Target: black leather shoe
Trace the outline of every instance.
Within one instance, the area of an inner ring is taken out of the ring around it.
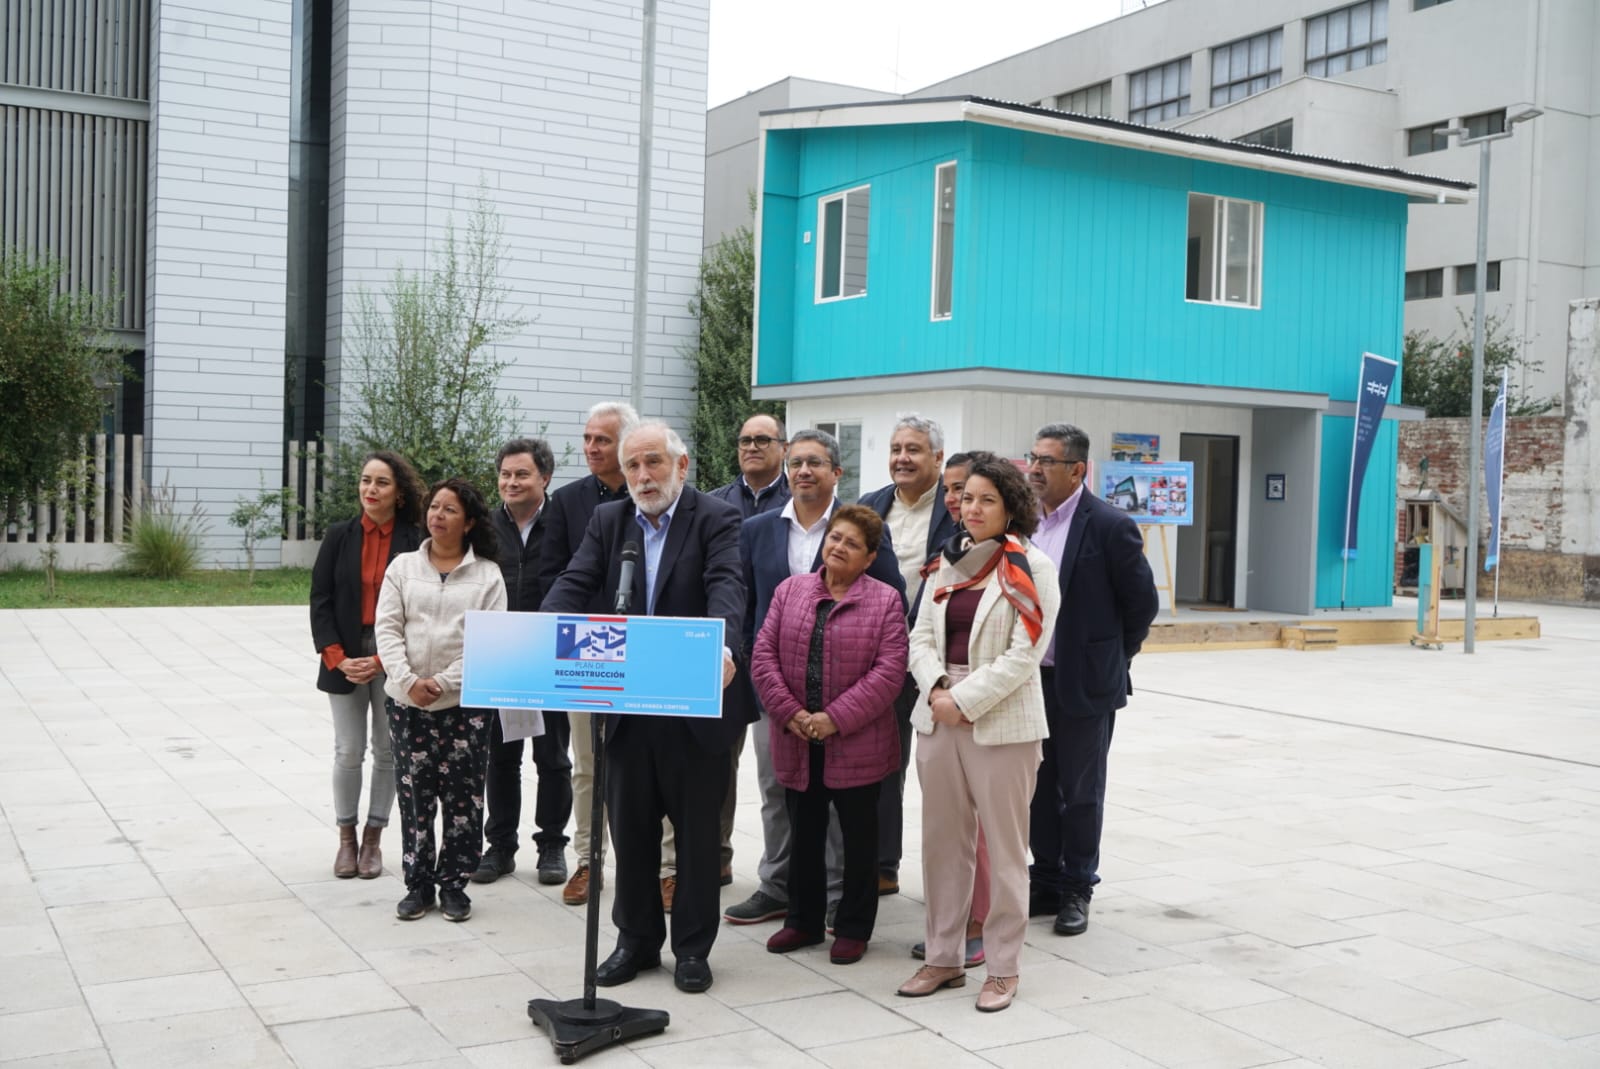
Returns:
[[[647,954],[618,946],[607,959],[598,966],[596,972],[596,985],[604,987],[615,986],[633,981],[642,970],[658,968],[660,964],[659,952]]]
[[[483,852],[478,868],[473,872],[470,878],[472,882],[480,884],[492,883],[502,876],[514,872],[516,865],[513,854],[503,853],[495,847],[491,847]]]
[[[538,882],[543,885],[555,885],[564,884],[568,878],[568,869],[564,857],[564,847],[557,845],[540,847],[537,868]]]
[[[1084,895],[1070,894],[1065,896],[1060,910],[1057,914],[1053,928],[1056,934],[1066,936],[1078,935],[1084,933],[1088,926],[1088,916],[1090,905],[1090,899]]]
[[[1029,917],[1052,916],[1060,912],[1062,904],[1062,896],[1058,893],[1034,889],[1030,891],[1029,900]]]
[[[677,988],[686,993],[702,993],[708,991],[712,985],[713,979],[712,972],[706,959],[691,956],[678,959],[675,967],[674,982]]]

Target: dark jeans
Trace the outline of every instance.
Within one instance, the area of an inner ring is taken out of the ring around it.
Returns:
[[[878,904],[876,856],[879,839],[878,812],[881,782],[850,788],[829,788],[824,785],[824,746],[813,745],[810,750],[810,769],[808,790],[786,789],[786,806],[791,826],[792,841],[787,885],[790,906],[785,925],[815,937],[824,934],[828,886],[826,851],[830,804],[837,813],[843,841],[843,890],[835,919],[835,935],[867,941],[873,933]]]
[[[899,770],[883,780],[878,798],[878,869],[883,875],[896,878],[903,853],[903,797],[906,772],[912,757],[912,731],[910,716],[919,693],[913,678],[908,674],[894,705],[899,733],[901,757]]]
[[[401,820],[404,876],[407,889],[461,889],[480,862],[482,843],[482,798],[487,759],[490,718],[499,719],[492,710],[452,708],[435,711],[419,710],[388,699],[386,703],[395,761],[398,807]],[[442,811],[442,840],[436,852],[434,829],[435,814]]]
[[[564,832],[573,809],[572,766],[568,751],[570,726],[565,712],[547,710],[543,715],[546,733],[532,740],[533,762],[537,771],[534,842],[541,847],[564,847],[569,840]],[[489,846],[505,856],[513,856],[517,849],[522,800],[521,777],[524,740],[503,741],[500,717],[492,713],[490,753],[485,795],[487,813],[484,834]]]
[[[1098,868],[1107,776],[1107,758],[1114,730],[1115,713],[1082,717],[1062,715],[1049,667],[1042,670],[1049,738],[1044,741],[1043,756],[1030,809],[1030,845],[1034,860],[1030,867],[1030,885],[1034,894],[1092,896],[1094,886],[1099,882]]]
[[[668,938],[659,880],[664,817],[674,828],[677,860],[677,885],[671,917],[671,949],[677,957],[707,957],[720,927],[720,812],[726,791],[730,760],[727,750],[706,751],[676,717],[637,716],[607,743],[605,755],[605,795],[616,864],[613,922],[618,930],[618,946],[648,954],[660,949]]]

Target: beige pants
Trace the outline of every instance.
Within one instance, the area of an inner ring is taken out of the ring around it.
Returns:
[[[591,714],[573,711],[568,713],[571,730],[571,743],[573,754],[572,784],[574,795],[575,828],[572,846],[581,865],[589,862],[592,834],[591,821],[594,781],[594,757],[591,732]],[[674,874],[676,869],[675,836],[670,822],[663,821],[662,877]],[[606,847],[606,832],[603,824],[599,832],[602,861]]]
[[[932,734],[917,736],[916,762],[922,796],[923,868],[926,903],[926,961],[929,966],[959,967],[963,964],[966,931],[972,905],[978,827],[981,822],[989,856],[991,905],[982,931],[988,973],[993,976],[1016,976],[1027,924],[1029,807],[1041,757],[1040,741],[988,746],[975,742],[973,729],[938,725]]]

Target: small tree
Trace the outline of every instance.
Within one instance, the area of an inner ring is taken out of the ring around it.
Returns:
[[[261,490],[254,498],[239,497],[228,519],[230,525],[240,529],[247,558],[248,585],[253,585],[256,549],[262,539],[286,537],[286,520],[299,509],[293,488],[285,487],[273,491]]]
[[[80,483],[77,472],[82,437],[98,431],[108,404],[106,389],[121,373],[121,353],[110,345],[111,303],[108,297],[62,289],[63,266],[49,257],[31,257],[16,248],[0,252],[0,424],[0,500],[60,500],[63,488]]]
[[[705,489],[723,485],[739,475],[736,435],[744,420],[758,411],[782,420],[785,406],[778,402],[752,402],[751,385],[754,308],[754,249],[751,228],[741,226],[718,241],[702,261],[696,295],[688,307],[699,323],[698,341],[692,352],[697,378],[696,401],[691,423],[698,469],[697,483]]]
[[[356,290],[346,370],[356,403],[346,414],[318,515],[334,520],[356,512],[355,477],[362,454],[374,449],[392,449],[407,457],[428,484],[457,475],[492,490],[486,479],[497,447],[515,431],[516,402],[499,391],[499,378],[510,361],[495,356],[494,344],[516,335],[530,322],[505,310],[508,289],[499,279],[506,250],[503,224],[481,186],[463,238],[450,223],[428,269],[412,271],[398,265],[382,293]]]
[[[1471,324],[1461,315],[1459,328],[1443,339],[1425,330],[1406,331],[1402,361],[1402,400],[1405,404],[1424,408],[1430,418],[1469,417],[1471,408],[1472,338]],[[1488,414],[1498,393],[1501,370],[1508,369],[1514,373],[1519,369],[1540,370],[1542,363],[1521,356],[1519,343],[1499,317],[1486,315],[1484,338],[1483,413]],[[1512,386],[1508,395],[1507,416],[1531,416],[1547,412],[1558,404],[1554,397],[1529,397]]]

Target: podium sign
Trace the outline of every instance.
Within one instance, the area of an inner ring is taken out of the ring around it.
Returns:
[[[462,706],[489,708],[516,708],[720,718],[725,620],[718,618],[693,618],[470,611],[466,614]]]

